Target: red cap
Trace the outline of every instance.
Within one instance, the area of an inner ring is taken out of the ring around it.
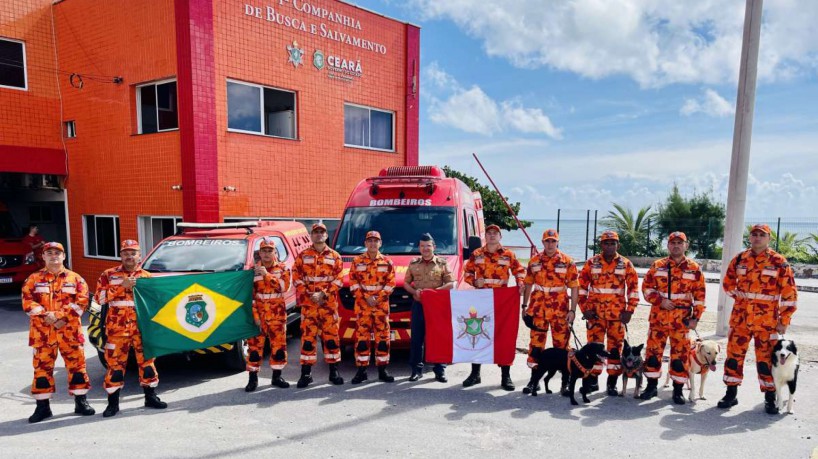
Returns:
[[[559,241],[559,233],[554,229],[547,229],[547,230],[543,232],[542,239],[543,240],[552,240]]]
[[[268,248],[272,248],[274,249],[276,248],[275,243],[273,239],[269,237],[263,237],[261,241],[259,248],[260,249]]]
[[[619,237],[617,233],[616,232],[611,230],[608,230],[603,232],[600,236],[600,242],[608,240],[612,240],[619,241]]]
[[[375,238],[376,239],[381,240],[381,236],[379,232],[377,231],[370,231],[366,233],[365,241],[371,238]]]
[[[311,228],[311,232],[315,232],[316,230],[321,229],[326,232],[327,231],[327,227],[322,223],[314,223]]]
[[[685,233],[678,231],[670,233],[670,234],[668,238],[668,242],[674,239],[679,239],[683,241],[683,242],[687,242],[687,238]]]
[[[485,231],[487,232],[491,230],[496,230],[494,231],[500,232],[501,231],[499,226],[495,224],[492,224],[487,226]]]
[[[43,252],[44,252],[50,249],[55,249],[64,252],[64,248],[62,244],[58,242],[48,242],[44,244],[42,248]]]
[[[751,228],[750,232],[757,231],[761,231],[767,234],[771,234],[771,228],[766,224],[756,224]]]
[[[129,250],[131,250],[140,251],[140,247],[138,241],[130,239],[125,239],[127,240],[122,241],[120,251]]]

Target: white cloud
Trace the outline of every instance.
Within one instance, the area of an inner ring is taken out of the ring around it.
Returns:
[[[743,28],[745,2],[733,0],[698,0],[694,3],[675,0],[517,0],[511,2],[504,0],[412,0],[409,7],[422,12],[426,19],[449,19],[473,37],[481,41],[487,55],[507,59],[516,66],[528,68],[547,67],[576,73],[589,78],[600,78],[613,75],[626,75],[646,88],[676,83],[720,84],[737,81]],[[759,79],[765,81],[790,78],[801,73],[814,73],[818,67],[818,29],[814,25],[814,18],[818,17],[818,2],[811,0],[765,2],[759,64]]]
[[[554,126],[551,120],[541,109],[525,107],[518,99],[505,100],[499,103],[489,96],[479,86],[474,85],[467,89],[461,86],[456,79],[444,71],[437,63],[435,61],[424,69],[424,77],[431,81],[437,95],[427,95],[429,102],[429,117],[433,122],[453,127],[466,132],[481,134],[489,136],[508,130],[531,134],[544,134],[557,140],[562,137],[562,130]]]
[[[725,117],[735,114],[735,107],[729,102],[715,91],[711,89],[706,89],[703,96],[699,99],[689,98],[685,100],[684,104],[680,110],[681,115],[690,116],[697,113],[701,113],[713,117]]]

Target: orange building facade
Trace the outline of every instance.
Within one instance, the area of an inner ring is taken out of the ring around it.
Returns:
[[[359,180],[389,166],[418,164],[419,28],[336,0],[120,0],[100,2],[96,0],[6,0],[0,8],[0,198],[19,225],[38,224],[44,237],[66,242],[72,267],[91,280],[118,258],[118,240],[137,237],[146,249],[174,231],[178,220],[208,222],[263,218],[334,221],[340,217],[347,196]]]

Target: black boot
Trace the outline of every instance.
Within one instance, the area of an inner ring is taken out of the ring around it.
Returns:
[[[86,416],[95,415],[95,410],[88,404],[86,395],[75,395],[75,406],[74,413]]]
[[[311,365],[302,365],[301,370],[301,375],[297,383],[297,388],[306,388],[309,384],[313,382],[313,379],[311,375]]]
[[[413,382],[417,381],[422,378],[422,370],[415,367],[412,367],[412,372],[409,378],[407,379],[411,382]]]
[[[598,380],[599,376],[595,375],[590,377],[590,383],[588,387],[587,393],[589,394],[595,392],[599,390]]]
[[[536,372],[536,368],[531,368],[531,377],[527,385],[523,388],[522,392],[525,394],[532,394],[536,395],[540,388],[539,382],[534,380],[534,373]]]
[[[330,373],[329,374],[329,381],[336,385],[344,385],[344,378],[340,376],[337,366],[337,364],[329,364]]]
[[[470,375],[462,382],[463,387],[470,387],[481,383],[481,379],[480,374],[481,364],[472,364],[472,369]]]
[[[727,386],[726,393],[724,397],[718,402],[717,406],[724,409],[729,408],[738,404],[737,395],[737,390],[738,386],[735,385],[731,386]]]
[[[368,380],[367,368],[365,367],[358,367],[357,370],[356,374],[354,376],[351,381],[352,384],[358,384],[364,381]]]
[[[253,372],[249,372],[249,377],[248,382],[244,390],[247,392],[252,392],[256,390],[258,385],[258,372],[252,371]]]
[[[378,369],[379,376],[379,380],[384,382],[391,383],[395,381],[395,377],[388,373],[386,366],[385,365],[383,366],[379,366]]]
[[[618,396],[618,391],[616,387],[618,379],[618,375],[609,375],[607,379],[607,396]]]
[[[108,395],[108,404],[106,408],[103,413],[103,417],[111,417],[115,415],[119,412],[119,405],[120,389],[117,389],[116,391]]]
[[[36,400],[36,406],[35,411],[28,419],[28,423],[36,423],[41,421],[52,416],[52,412],[50,409],[50,403],[48,399],[43,400]]]
[[[289,388],[290,384],[281,376],[282,372],[281,370],[273,370],[272,380],[271,381],[271,385],[276,387],[283,388]]]
[[[501,366],[501,386],[504,390],[509,391],[514,391],[515,387],[510,376],[510,366]]]
[[[647,386],[644,391],[640,394],[639,398],[642,400],[650,400],[658,395],[657,385],[658,387],[658,378],[648,378]]]
[[[434,372],[435,376],[435,380],[439,382],[444,383],[448,382],[448,379],[445,373],[445,369],[440,368],[442,369],[435,369]]]
[[[685,405],[686,401],[683,395],[683,383],[679,383],[673,382],[673,394],[672,398],[674,403],[680,405]]]
[[[767,414],[779,414],[780,412],[778,407],[776,403],[776,391],[767,391],[763,394],[765,394],[765,404],[764,409]]]
[[[163,409],[167,408],[167,403],[161,401],[155,392],[155,387],[144,387],[143,389],[145,396],[145,402],[143,406],[158,409]]]

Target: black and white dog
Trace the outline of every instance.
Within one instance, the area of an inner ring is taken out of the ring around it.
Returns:
[[[797,348],[795,344],[792,340],[782,339],[777,342],[773,349],[772,362],[772,374],[776,389],[776,406],[783,411],[786,402],[786,413],[793,414],[793,397],[796,390],[796,385],[799,368],[799,358],[797,354]]]
[[[604,358],[610,357],[602,343],[591,342],[585,345],[580,349],[575,351],[556,348],[550,348],[538,353],[534,356],[537,361],[537,367],[533,372],[529,385],[532,389],[531,395],[536,397],[539,381],[547,374],[544,381],[546,393],[552,393],[547,384],[557,371],[562,372],[563,385],[567,384],[571,405],[579,405],[574,396],[575,385],[578,379],[582,379],[582,386],[580,392],[585,403],[590,402],[587,396],[591,382],[590,375],[591,369]]]

